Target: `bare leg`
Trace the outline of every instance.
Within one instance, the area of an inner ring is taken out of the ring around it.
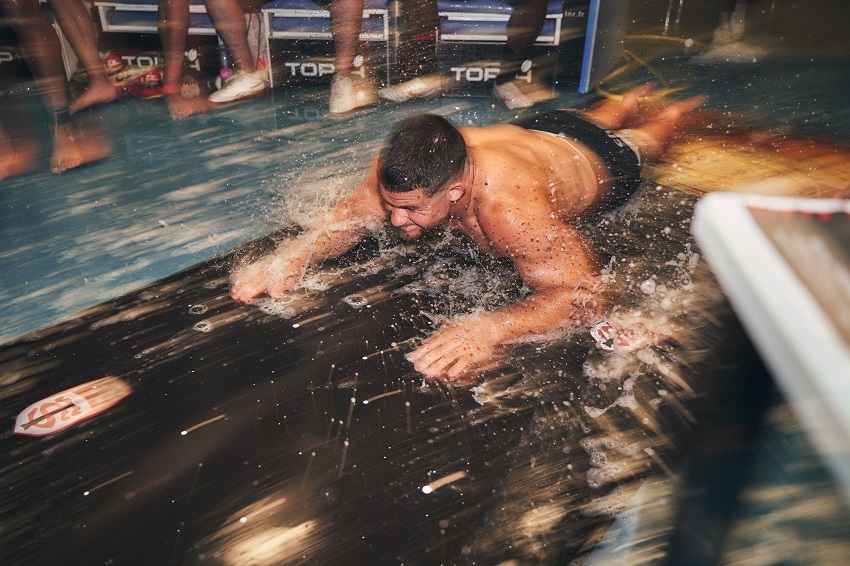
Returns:
[[[331,26],[335,49],[335,73],[342,75],[349,75],[353,64],[360,32],[363,8],[363,0],[334,0],[330,7],[331,17]]]
[[[163,75],[163,90],[166,94],[166,102],[172,119],[179,120],[194,114],[204,112],[209,109],[211,105],[205,97],[184,98],[181,93],[183,66],[183,61],[189,24],[189,0],[160,0],[158,28],[163,47],[165,59],[165,67]]]
[[[395,82],[400,83],[439,72],[439,67],[435,52],[439,22],[438,9],[436,0],[419,0],[415,2],[405,2],[402,7],[401,22],[399,29],[400,39],[397,50],[397,62],[395,68]]]
[[[108,156],[111,152],[111,143],[83,128],[78,129],[70,119],[69,106],[58,36],[42,12],[37,0],[2,0],[2,4],[14,27],[28,60],[30,70],[39,82],[39,92],[51,117],[51,126],[53,142],[53,152],[51,156],[51,170],[56,173]]]
[[[112,154],[112,144],[99,133],[90,128],[74,122],[70,118],[70,113],[68,109],[57,111],[49,109],[50,119],[53,123],[53,153],[51,157],[51,171],[56,174],[72,168],[107,157]]]
[[[663,109],[659,113],[636,128],[623,131],[624,136],[638,144],[642,155],[646,160],[658,159],[666,150],[674,131],[682,116],[703,104],[707,98],[705,95],[699,95],[670,105]],[[629,131],[638,134],[633,137],[628,135]]]
[[[541,31],[547,14],[547,0],[522,0],[515,3],[507,24],[507,41],[501,58],[499,75],[495,82],[501,83],[513,80],[520,69],[522,62],[532,55],[534,43]]]
[[[32,74],[39,80],[38,90],[46,107],[53,109],[68,107],[68,98],[62,61],[61,50],[56,32],[44,16],[37,0],[2,0],[2,5],[10,19],[18,36]]]
[[[331,29],[335,46],[335,73],[332,79],[328,110],[331,115],[341,115],[375,102],[377,95],[374,85],[368,77],[357,78],[352,76],[361,28],[363,4],[363,0],[333,0],[330,7],[331,19]]]
[[[256,68],[248,45],[244,12],[237,0],[204,0],[215,27],[233,58],[234,64],[237,69],[247,72],[255,72]]]
[[[89,81],[88,86],[84,93],[71,103],[70,110],[72,114],[90,106],[114,101],[118,95],[118,91],[107,76],[95,43],[95,29],[89,13],[80,0],[47,0],[59,26],[67,38],[86,70]]]
[[[604,100],[583,114],[584,118],[598,126],[610,130],[614,130],[631,126],[639,117],[639,104],[642,99],[650,94],[654,88],[650,83],[629,91],[622,96],[620,100]]]

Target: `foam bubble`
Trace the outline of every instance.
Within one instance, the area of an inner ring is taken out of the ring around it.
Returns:
[[[607,408],[598,408],[587,406],[583,406],[588,415],[593,418],[597,418],[602,415],[607,411]]]
[[[199,315],[206,313],[208,309],[209,308],[205,305],[200,304],[198,305],[194,305],[190,306],[189,311],[190,314]]]
[[[279,317],[285,319],[289,319],[295,316],[298,313],[296,309],[287,305],[293,301],[293,299],[289,297],[285,297],[278,299],[264,298],[257,301],[255,304],[259,309],[263,313]]]
[[[214,329],[214,325],[207,320],[202,320],[194,325],[192,328],[197,331],[207,333]]]
[[[347,296],[343,298],[343,301],[349,305],[354,308],[362,308],[368,305],[368,300],[365,296],[357,294],[353,294]]]

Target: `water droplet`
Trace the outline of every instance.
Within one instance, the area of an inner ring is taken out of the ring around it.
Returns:
[[[656,289],[656,282],[652,279],[648,279],[643,281],[640,286],[640,290],[645,294],[649,295],[654,293]]]

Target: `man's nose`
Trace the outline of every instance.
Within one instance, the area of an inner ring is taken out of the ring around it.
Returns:
[[[393,226],[400,227],[407,223],[408,218],[406,210],[397,208],[393,208],[391,215],[391,222]]]

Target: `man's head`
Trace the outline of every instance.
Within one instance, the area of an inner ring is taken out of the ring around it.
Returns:
[[[460,132],[447,120],[436,115],[420,114],[409,117],[398,122],[388,136],[380,153],[378,170],[380,183],[385,190],[392,192],[407,192],[419,189],[429,198],[461,174],[466,163],[466,145]]]
[[[450,122],[438,116],[430,115],[416,115],[398,122],[388,137],[378,159],[378,174],[381,194],[392,224],[399,228],[404,238],[413,239],[421,236],[423,232],[440,225],[449,217],[451,206],[462,197],[467,189],[458,180],[463,172],[467,159],[466,146],[462,135]]]

